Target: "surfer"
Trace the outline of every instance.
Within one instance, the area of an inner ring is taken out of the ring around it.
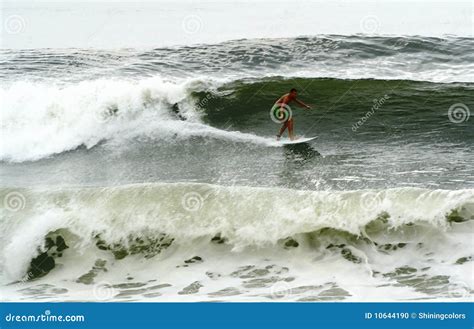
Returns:
[[[295,102],[299,105],[307,109],[311,109],[310,106],[297,99],[297,90],[293,87],[290,92],[280,97],[274,105],[280,107],[277,114],[279,118],[288,118],[282,122],[282,126],[277,136],[277,140],[279,140],[286,129],[288,128],[288,133],[290,140],[295,140],[293,129],[294,126],[292,117],[288,107],[290,102]],[[285,117],[285,111],[289,112]]]

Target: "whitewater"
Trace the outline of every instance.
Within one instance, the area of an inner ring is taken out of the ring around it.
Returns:
[[[474,204],[474,133],[472,117],[473,38],[456,36],[418,37],[398,36],[325,35],[299,37],[234,40],[203,45],[120,49],[2,49],[0,65],[1,130],[0,155],[0,282],[3,301],[463,301],[473,299],[472,265]],[[276,99],[296,87],[300,98],[314,107],[310,111],[292,107],[296,133],[300,136],[319,136],[310,143],[285,147],[275,141],[279,126],[271,120],[270,110]]]
[[[163,184],[155,183],[106,188],[91,188],[51,190],[2,190],[9,198],[9,208],[3,210],[2,266],[8,270],[3,274],[14,282],[3,289],[6,298],[13,298],[20,286],[21,295],[34,300],[93,300],[99,297],[104,299],[139,300],[158,297],[186,300],[183,296],[193,295],[192,300],[295,300],[390,300],[395,293],[397,300],[425,299],[428,293],[432,299],[468,298],[468,287],[462,283],[469,279],[470,239],[474,209],[474,192],[470,190],[451,191],[402,188],[374,191],[319,192],[185,183]],[[29,262],[43,252],[54,254],[60,260],[61,269],[48,274],[56,284],[43,284],[38,288],[23,288],[25,273],[33,273]],[[59,258],[54,247],[45,248],[43,241],[47,239],[56,240],[59,235],[67,248]],[[93,284],[95,277],[102,278],[96,294],[85,296],[83,286]],[[29,219],[8,215],[8,211],[20,206]],[[28,201],[16,200],[20,194]]]

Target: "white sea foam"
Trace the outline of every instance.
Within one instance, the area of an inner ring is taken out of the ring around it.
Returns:
[[[70,264],[69,256],[84,264],[72,266],[74,274],[67,269],[55,269],[53,275],[75,276],[79,266],[83,272],[90,265],[91,259],[87,254],[100,252],[95,246],[98,238],[111,245],[118,244],[131,249],[137,238],[151,241],[164,235],[172,238],[172,260],[176,262],[197,255],[215,255],[210,239],[218,234],[225,242],[225,251],[232,260],[235,253],[243,261],[249,258],[281,255],[284,260],[288,255],[280,243],[291,236],[300,244],[292,257],[307,259],[315,256],[324,266],[339,266],[328,258],[327,246],[344,244],[344,252],[366,260],[362,263],[374,270],[390,272],[395,267],[402,267],[408,264],[413,267],[429,266],[435,274],[440,269],[446,270],[444,262],[452,263],[468,254],[472,244],[469,226],[474,214],[474,190],[447,191],[412,188],[397,188],[385,190],[338,191],[307,191],[272,188],[258,188],[181,183],[166,184],[158,183],[103,188],[53,189],[26,189],[18,190],[25,198],[26,208],[16,213],[2,207],[2,213],[0,249],[3,280],[9,281],[22,278],[28,269],[30,261],[41,252],[45,237],[53,232],[61,234],[71,249],[65,252],[65,264]],[[396,245],[402,243],[409,245],[401,259],[375,247],[387,243]],[[460,278],[467,277],[470,266],[451,269]],[[447,220],[451,216],[462,218],[465,231]],[[11,193],[11,189],[2,189],[2,196]],[[424,258],[424,253],[431,253],[431,259]],[[114,269],[121,275],[126,275],[119,269]],[[361,267],[357,271],[367,272]]]
[[[159,78],[150,78],[137,82],[107,79],[83,82],[63,87],[54,86],[38,83],[19,82],[0,90],[0,95],[3,101],[2,108],[2,140],[0,159],[11,161],[35,160],[50,155],[74,149],[82,145],[88,148],[95,146],[102,140],[137,133],[136,127],[144,130],[164,126],[163,122],[178,121],[170,109],[175,103],[180,103],[180,113],[190,124],[199,122],[200,115],[191,104],[190,92],[209,87],[210,82],[199,80],[187,80],[180,83],[167,82]]]

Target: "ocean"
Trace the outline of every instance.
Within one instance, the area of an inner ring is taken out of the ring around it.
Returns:
[[[470,116],[474,108],[474,40],[468,36],[426,36],[328,35],[246,38],[206,43],[151,47],[113,48],[3,48],[0,52],[1,143],[0,156],[0,282],[3,301],[470,301],[473,293],[474,166],[474,121]],[[272,120],[271,109],[276,99],[296,87],[299,99],[313,107],[309,110],[290,105],[297,136],[318,137],[309,143],[284,146],[275,140],[280,126]]]

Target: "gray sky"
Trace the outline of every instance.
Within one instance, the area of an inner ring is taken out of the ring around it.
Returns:
[[[136,2],[116,1],[35,1],[2,2],[1,48],[61,48],[68,47],[85,48],[89,47],[100,48],[155,47],[202,43],[213,43],[233,39],[271,37],[291,37],[303,35],[333,34],[404,35],[443,36],[448,35],[473,36],[473,4],[469,1],[458,2],[454,1],[286,1],[263,0],[255,1],[196,1],[186,0],[174,1],[152,0]]]

